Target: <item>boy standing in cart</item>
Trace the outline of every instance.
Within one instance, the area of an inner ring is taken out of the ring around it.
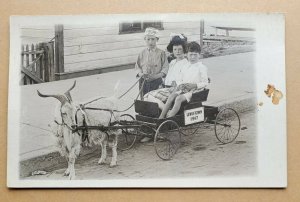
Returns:
[[[141,100],[145,94],[151,91],[159,88],[159,86],[163,84],[163,79],[166,75],[168,71],[168,62],[166,54],[163,50],[159,49],[156,44],[159,39],[158,34],[158,30],[149,26],[145,31],[144,35],[144,39],[146,43],[147,47],[139,54],[137,61],[134,68],[138,71],[137,78],[141,78],[139,82],[139,86],[140,90],[143,87],[143,89],[141,92]],[[144,86],[142,85],[145,80]]]

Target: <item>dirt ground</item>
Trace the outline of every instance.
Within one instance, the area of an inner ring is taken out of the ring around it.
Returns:
[[[110,158],[107,159],[107,164],[99,165],[97,163],[100,153],[94,152],[90,155],[86,155],[79,160],[75,165],[77,180],[110,179],[127,179],[148,178],[189,177],[238,176],[248,176],[255,175],[257,168],[256,141],[256,111],[250,111],[240,114],[242,130],[237,138],[233,143],[227,144],[223,144],[219,143],[215,136],[213,126],[206,126],[193,135],[183,136],[181,146],[175,155],[172,160],[166,161],[161,160],[156,154],[152,143],[138,143],[130,150],[118,152],[118,165],[113,168],[109,167]],[[28,177],[23,179],[64,180],[69,179],[62,175],[67,167],[52,170],[45,175],[37,175]],[[53,165],[54,168],[61,167],[57,165]],[[107,153],[110,157],[111,152]]]

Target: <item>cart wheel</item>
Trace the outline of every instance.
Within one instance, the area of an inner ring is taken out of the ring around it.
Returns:
[[[238,135],[240,130],[240,125],[241,125],[239,116],[237,112],[234,109],[230,108],[226,108],[222,110],[217,114],[217,115],[214,126],[215,126],[215,134],[218,140],[223,143],[226,144],[234,141]]]
[[[207,118],[204,118],[206,119],[202,122],[195,124],[191,125],[193,126],[188,126],[182,127],[180,131],[182,135],[183,134],[185,136],[191,136],[195,134],[198,130],[202,128],[205,123],[207,122]]]
[[[154,138],[156,131],[154,128],[148,125],[144,124],[140,125],[140,127],[138,133],[140,137],[141,135],[141,138],[146,137],[148,137],[152,139]]]
[[[123,128],[125,129],[120,129],[122,130],[122,134],[118,136],[118,143],[117,148],[122,151],[128,150],[128,149],[132,148],[136,140],[137,136],[137,129],[135,128]],[[120,125],[128,125],[133,124],[129,122],[131,122],[135,120],[134,117],[128,114],[124,114],[120,116]]]
[[[154,141],[154,145],[156,153],[161,159],[166,160],[170,160],[174,155],[177,151],[180,146],[181,140],[181,133],[179,129],[179,127],[177,123],[171,120],[167,120],[162,123],[158,128],[155,135]]]
[[[191,136],[195,134],[198,130],[199,128],[199,124],[194,124],[196,125],[182,127],[180,130],[180,133],[185,136]]]

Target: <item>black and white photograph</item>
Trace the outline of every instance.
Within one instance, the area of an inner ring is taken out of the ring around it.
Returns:
[[[10,27],[10,51],[8,117],[8,164],[7,175],[9,187],[54,187],[198,187],[287,187],[286,158],[286,113],[284,16],[280,14],[200,14],[158,14],[50,16],[11,16]]]

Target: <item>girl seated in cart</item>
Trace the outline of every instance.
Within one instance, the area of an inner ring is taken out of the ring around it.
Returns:
[[[157,102],[162,110],[161,114],[159,118],[162,119],[166,117],[171,117],[176,115],[180,109],[182,103],[190,101],[193,93],[200,91],[205,88],[208,84],[207,68],[199,61],[201,49],[200,45],[196,42],[190,42],[187,46],[187,54],[188,62],[182,65],[179,73],[175,79],[171,88],[166,88],[157,90],[153,92],[149,92],[145,96],[148,101]],[[170,109],[174,101],[174,104],[171,110]]]
[[[171,87],[173,81],[177,81],[182,73],[182,67],[186,65],[188,61],[185,56],[185,55],[187,51],[187,37],[186,37],[182,34],[176,34],[172,33],[170,42],[167,47],[167,51],[171,54],[168,56],[168,60],[171,60],[169,66],[168,72],[164,81],[164,86],[167,87]]]
[[[180,34],[171,34],[171,38],[170,42],[167,47],[168,52],[171,54],[168,58],[172,58],[174,59],[170,61],[168,72],[167,74],[163,86],[166,88],[161,88],[157,90],[154,90],[148,93],[143,97],[147,101],[158,103],[160,109],[162,110],[166,101],[172,90],[174,90],[175,83],[179,81],[182,74],[182,67],[189,63],[185,56],[187,49],[187,39],[184,35]]]

